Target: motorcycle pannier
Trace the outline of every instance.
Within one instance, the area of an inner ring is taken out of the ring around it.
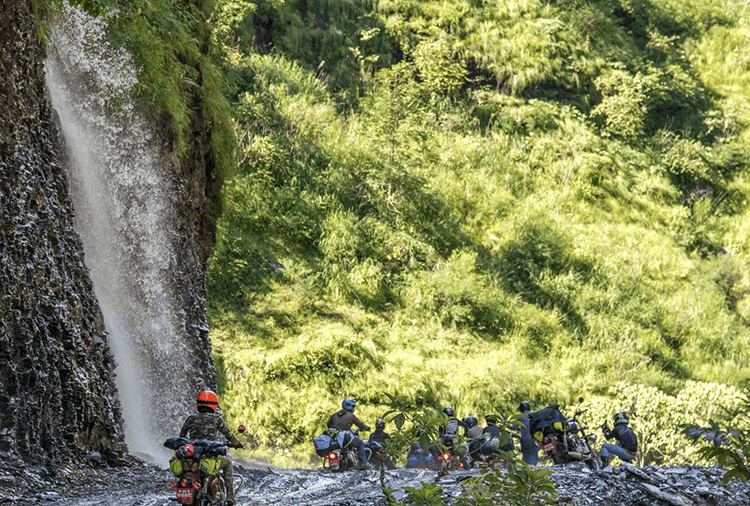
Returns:
[[[213,458],[207,458],[201,459],[200,464],[201,468],[206,474],[211,475],[215,475],[218,471],[221,464],[221,458],[222,457],[218,456]]]
[[[328,453],[333,445],[333,440],[328,434],[322,434],[313,439],[313,443],[317,456],[324,457]]]
[[[169,463],[170,469],[175,476],[178,477],[182,475],[183,471],[183,466],[181,461],[177,454],[176,454],[170,459]]]

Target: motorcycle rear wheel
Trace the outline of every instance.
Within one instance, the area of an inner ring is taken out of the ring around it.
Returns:
[[[201,496],[197,506],[223,506],[227,496],[227,491],[225,483],[223,479],[219,479],[217,490],[215,494],[207,493],[201,494]],[[206,488],[208,485],[206,483]]]

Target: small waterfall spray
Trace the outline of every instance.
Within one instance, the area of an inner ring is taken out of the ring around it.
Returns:
[[[129,92],[137,82],[132,60],[124,49],[111,46],[106,40],[103,23],[76,9],[66,8],[64,14],[53,23],[46,67],[48,84],[53,106],[58,114],[67,149],[67,170],[76,216],[76,227],[83,240],[85,257],[103,313],[111,347],[117,360],[116,382],[122,407],[126,440],[131,453],[147,455],[164,465],[168,456],[161,445],[165,438],[176,434],[186,414],[192,409],[195,385],[188,384],[189,352],[181,329],[185,329],[184,314],[171,291],[177,255],[175,248],[174,202],[177,197],[167,148],[153,127],[134,109]]]

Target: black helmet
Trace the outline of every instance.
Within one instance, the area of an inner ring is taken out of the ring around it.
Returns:
[[[625,411],[620,411],[616,413],[615,412],[614,419],[615,426],[622,424],[627,424],[629,421],[628,417]]]
[[[478,422],[477,418],[473,416],[467,416],[462,420],[464,424],[470,428],[475,426]]]
[[[485,420],[488,425],[495,425],[497,421],[497,416],[494,414],[489,414],[485,415]]]
[[[455,416],[454,415],[454,411],[452,407],[451,406],[447,406],[443,409],[443,413],[448,416],[451,417]]]
[[[527,401],[523,401],[519,404],[518,411],[523,413],[526,412],[531,411],[529,402]]]
[[[380,418],[378,420],[377,418],[375,425],[376,429],[381,430],[383,430],[385,427],[385,423],[384,419]]]

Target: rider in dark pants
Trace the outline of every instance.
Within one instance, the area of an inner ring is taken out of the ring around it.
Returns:
[[[622,461],[629,462],[633,461],[637,455],[637,437],[633,430],[628,426],[629,419],[624,411],[619,411],[614,416],[615,428],[611,431],[606,423],[602,426],[603,434],[607,440],[616,439],[617,445],[607,443],[603,444],[600,452],[602,463],[605,466],[609,464],[611,454],[620,458]]]
[[[358,455],[360,466],[364,469],[370,469],[371,467],[368,461],[365,445],[363,441],[351,432],[352,425],[356,425],[361,431],[369,431],[370,427],[361,422],[353,412],[357,402],[352,399],[348,398],[342,402],[342,409],[333,414],[329,419],[327,425],[328,428],[335,428],[342,431],[350,432],[352,438],[347,438],[349,445],[357,447]]]
[[[374,455],[377,455],[380,460],[387,469],[395,469],[396,467],[392,461],[386,450],[385,441],[390,438],[389,434],[384,431],[385,425],[385,421],[382,419],[376,419],[376,429],[370,436],[368,440],[370,445],[370,448]]]

